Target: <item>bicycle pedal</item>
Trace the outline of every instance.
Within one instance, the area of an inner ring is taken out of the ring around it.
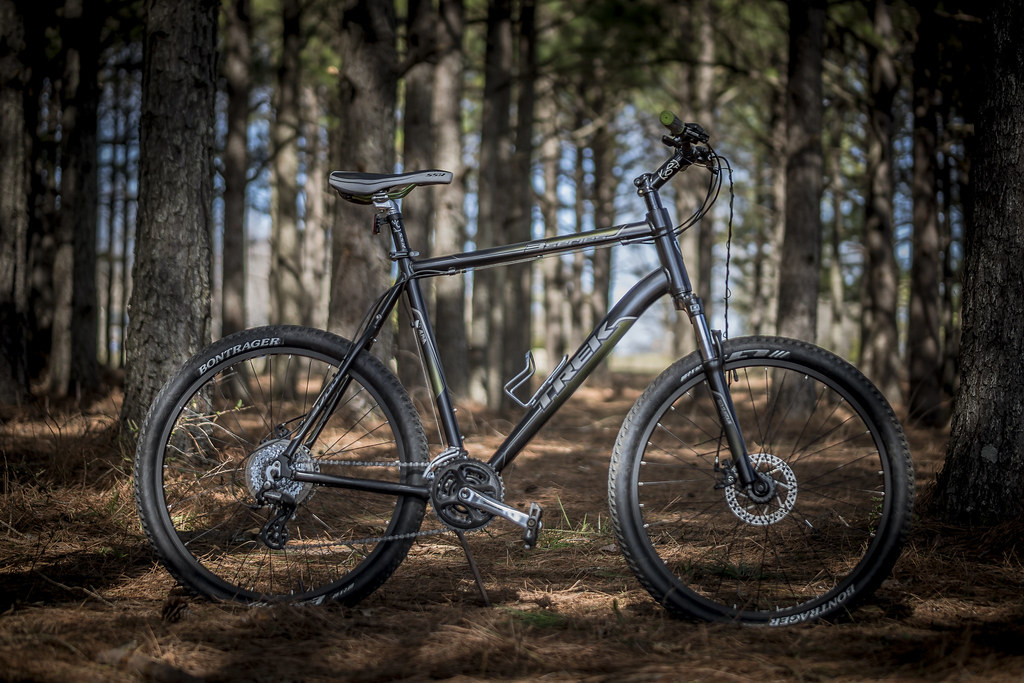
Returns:
[[[537,503],[531,503],[530,508],[523,535],[524,544],[524,548],[528,550],[535,547],[539,533],[543,529],[542,516],[543,510]]]

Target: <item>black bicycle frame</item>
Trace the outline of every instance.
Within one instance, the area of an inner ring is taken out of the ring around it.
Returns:
[[[686,311],[693,325],[706,376],[737,471],[737,477],[744,486],[758,481],[751,467],[723,371],[720,346],[707,324],[702,303],[692,290],[673,225],[658,195],[658,189],[683,166],[678,153],[654,174],[645,174],[634,181],[648,209],[646,221],[444,256],[421,259],[409,247],[398,203],[384,193],[374,196],[378,225],[389,225],[394,247],[391,258],[398,266],[399,278],[383,299],[336,376],[291,441],[292,449],[316,438],[319,423],[332,411],[348,383],[346,373],[355,355],[370,348],[403,293],[407,296],[428,376],[447,448],[442,453],[464,452],[461,433],[439,356],[437,343],[420,285],[420,279],[521,262],[568,252],[640,242],[654,243],[662,266],[637,282],[616,304],[579,347],[548,376],[527,405],[528,410],[488,461],[499,472],[508,465],[617,344],[644,311],[665,294],[671,294],[677,309]],[[369,491],[430,497],[426,487],[293,470],[295,480]]]

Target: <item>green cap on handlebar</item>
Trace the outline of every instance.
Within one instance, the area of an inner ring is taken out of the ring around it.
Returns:
[[[678,135],[683,132],[685,124],[673,113],[667,110],[663,110],[660,115],[660,122],[665,126],[669,128],[670,132],[674,135]]]

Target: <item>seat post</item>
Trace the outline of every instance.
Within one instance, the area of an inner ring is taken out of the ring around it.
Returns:
[[[391,256],[392,260],[397,260],[415,255],[409,249],[407,237],[400,209],[396,200],[392,199],[384,191],[373,195],[373,203],[376,209],[374,233],[380,232],[382,226],[388,226],[395,250]]]

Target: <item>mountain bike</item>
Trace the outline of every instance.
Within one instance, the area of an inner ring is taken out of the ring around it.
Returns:
[[[661,117],[671,157],[633,182],[647,212],[642,221],[455,254],[422,258],[408,244],[399,201],[419,186],[451,183],[452,173],[439,170],[386,174],[332,172],[328,182],[346,200],[375,207],[375,229],[390,232],[396,280],[375,302],[351,341],[321,330],[292,326],[260,327],[228,336],[195,355],[158,393],[141,428],[135,462],[135,495],[142,526],[159,559],[177,580],[203,597],[253,604],[359,602],[386,581],[420,536],[453,531],[460,537],[499,518],[521,528],[524,546],[534,547],[543,526],[541,506],[506,503],[502,472],[625,335],[645,310],[666,295],[691,321],[697,348],[655,378],[625,416],[610,459],[608,497],[615,534],[628,566],[648,592],[674,616],[772,626],[843,616],[889,576],[907,535],[913,502],[913,469],[903,430],[887,400],[856,368],[833,354],[804,341],[766,336],[727,338],[709,327],[702,302],[691,286],[677,236],[701,220],[718,196],[729,163],[711,147],[705,129],[665,112]],[[563,358],[532,393],[533,357],[527,352],[526,368],[505,387],[526,412],[493,454],[481,460],[466,451],[420,281],[586,249],[653,243],[660,265],[633,285],[572,355]],[[402,297],[408,304],[443,442],[431,453],[418,412],[402,383],[370,350]],[[658,191],[677,174],[693,166],[708,171],[707,195],[691,217],[674,225]],[[429,506],[438,521],[422,527]]]

